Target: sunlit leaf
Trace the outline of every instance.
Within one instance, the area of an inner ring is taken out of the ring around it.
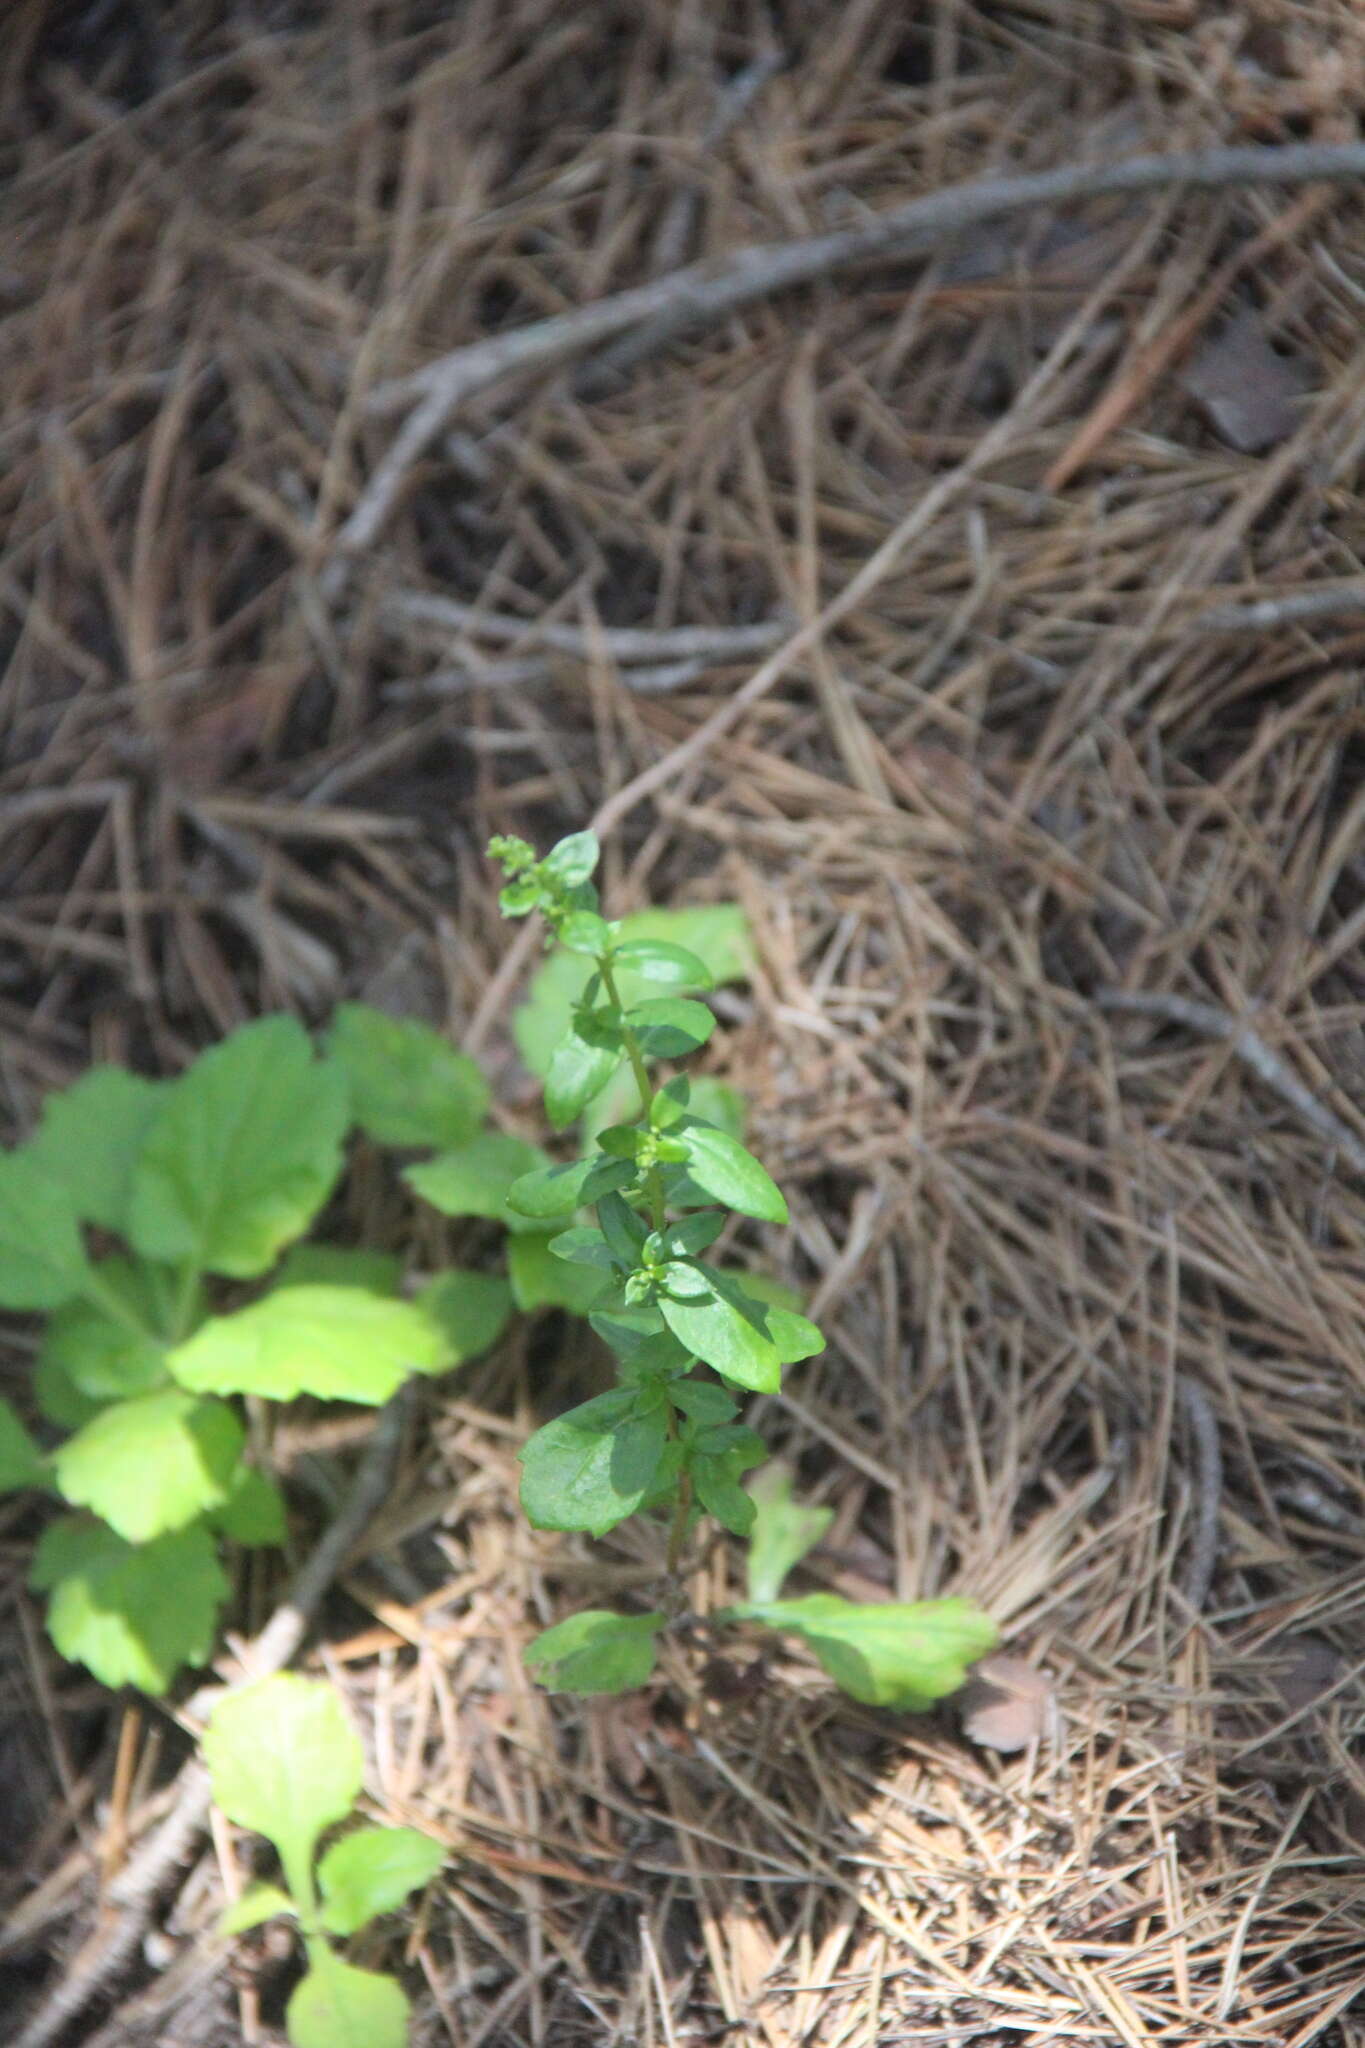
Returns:
[[[656,1637],[667,1621],[661,1612],[628,1617],[602,1610],[588,1610],[575,1615],[538,1636],[524,1651],[524,1663],[549,1689],[580,1694],[617,1694],[645,1684],[651,1675],[656,1657]]]

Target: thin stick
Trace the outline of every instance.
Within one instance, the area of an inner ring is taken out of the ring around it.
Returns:
[[[14,2043],[12,2048],[46,2048],[123,1973],[136,1955],[157,1901],[190,1856],[208,1823],[211,1799],[207,1772],[196,1756],[181,1768],[175,1804],[157,1831],[109,1889],[108,1902],[120,1910],[116,1923],[94,1936]],[[387,1495],[408,1405],[401,1390],[380,1414],[345,1503],[297,1575],[288,1598],[242,1657],[252,1679],[280,1670],[296,1653],[316,1612],[351,1549]],[[182,1717],[200,1722],[230,1688],[212,1685],[199,1688],[182,1711]]]
[[[563,621],[528,619],[459,602],[433,593],[398,591],[383,598],[379,611],[386,621],[430,627],[505,644],[540,645],[588,660],[599,648],[621,664],[704,660],[731,662],[766,652],[792,629],[793,621],[779,618],[739,627],[683,627],[666,629],[600,628],[591,634],[582,627]]]
[[[1176,1383],[1188,1417],[1194,1450],[1194,1489],[1196,1513],[1188,1563],[1181,1591],[1193,1614],[1200,1617],[1207,1603],[1217,1562],[1219,1516],[1221,1507],[1223,1466],[1219,1429],[1214,1410],[1202,1386],[1182,1373]]]
[[[371,546],[397,502],[410,470],[467,399],[512,374],[545,369],[586,353],[635,328],[665,317],[671,324],[685,310],[688,329],[714,325],[732,311],[769,295],[880,259],[918,254],[966,229],[1019,211],[1086,198],[1183,187],[1210,189],[1259,183],[1292,184],[1365,178],[1365,144],[1301,144],[1237,147],[1180,155],[1145,156],[1107,165],[1071,165],[1043,173],[975,181],[923,195],[868,224],[796,241],[742,248],[720,262],[704,260],[649,283],[456,350],[413,374],[379,385],[369,396],[369,410],[382,417],[413,407],[335,539],[337,556],[355,556]]]
[[[1242,605],[1216,606],[1185,621],[1182,631],[1201,633],[1234,633],[1271,630],[1286,625],[1365,612],[1365,580],[1358,580],[1304,589]]]
[[[1282,1059],[1248,1024],[1216,1006],[1157,991],[1130,991],[1103,989],[1095,998],[1100,1009],[1130,1012],[1181,1024],[1196,1032],[1221,1040],[1319,1136],[1344,1155],[1357,1172],[1365,1175],[1365,1144],[1340,1118],[1313,1095]]]

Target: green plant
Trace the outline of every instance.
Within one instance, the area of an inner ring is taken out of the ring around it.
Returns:
[[[272,1544],[284,1535],[284,1504],[266,1468],[268,1417],[248,1397],[383,1402],[411,1373],[438,1374],[487,1348],[510,1310],[505,1281],[480,1272],[449,1271],[409,1299],[399,1298],[400,1262],[372,1252],[302,1242],[336,1189],[352,1124],[384,1144],[460,1143],[478,1134],[488,1099],[483,1076],[433,1029],[343,1004],[321,1058],[296,1020],[276,1015],[239,1029],[170,1082],[151,1082],[117,1067],[97,1067],[48,1102],[33,1140],[0,1156],[0,1307],[46,1315],[32,1390],[40,1414],[65,1440],[42,1448],[9,1404],[0,1402],[0,1488],[45,1488],[77,1511],[51,1521],[37,1544],[31,1582],[48,1596],[48,1627],[59,1649],[107,1682],[163,1692],[183,1664],[208,1660],[227,1587],[221,1543]]]
[[[920,1708],[960,1685],[967,1664],[995,1643],[994,1624],[967,1600],[857,1606],[825,1593],[784,1601],[777,1597],[786,1574],[822,1528],[778,1486],[756,1500],[740,1479],[767,1456],[765,1442],[740,1419],[739,1395],[777,1392],[783,1369],[823,1350],[824,1338],[779,1288],[705,1256],[739,1219],[785,1224],[786,1202],[766,1171],[721,1120],[703,1113],[701,1093],[682,1073],[660,1081],[650,1069],[699,1051],[715,1029],[714,1014],[697,996],[713,985],[709,964],[686,945],[603,918],[594,882],[598,842],[586,831],[560,841],[542,860],[525,841],[498,837],[489,848],[507,877],[500,904],[509,918],[538,913],[575,963],[567,1025],[553,1050],[540,1046],[548,1120],[565,1130],[628,1074],[631,1100],[592,1122],[584,1155],[562,1163],[536,1162],[505,1190],[511,1212],[546,1231],[548,1254],[589,1278],[581,1300],[617,1363],[619,1384],[537,1430],[522,1452],[521,1502],[533,1526],[600,1536],[636,1512],[666,1517],[666,1606],[643,1614],[580,1612],[541,1635],[526,1651],[529,1667],[552,1687],[584,1693],[621,1691],[650,1677],[661,1633],[680,1622],[679,1570],[690,1535],[703,1512],[751,1544],[750,1600],[713,1618],[798,1635],[846,1692],[870,1703]]]
[[[215,1800],[230,1820],[271,1840],[278,1852],[284,1884],[254,1883],[225,1911],[220,1931],[236,1935],[284,1913],[297,1921],[309,1967],[287,2003],[288,2039],[300,2048],[405,2048],[409,2007],[401,1987],[390,1977],[359,1967],[336,1953],[331,1938],[350,1938],[432,1880],[445,1858],[442,1846],[414,1829],[365,1826],[340,1835],[314,1863],[318,1842],[325,1831],[349,1816],[361,1789],[363,1762],[360,1744],[331,1686],[289,1673],[265,1678],[223,1698],[212,1714],[202,1743]]]

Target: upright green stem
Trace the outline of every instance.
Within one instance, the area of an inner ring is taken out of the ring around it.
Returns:
[[[625,1013],[609,962],[606,957],[598,957],[597,965],[608,999],[620,1014],[622,1039],[640,1097],[639,1117],[648,1119],[653,1091],[645,1060],[637,1035],[625,1020]],[[650,1208],[652,1228],[660,1232],[667,1221],[662,1176],[659,1166],[655,1165],[646,1172],[645,1189]]]

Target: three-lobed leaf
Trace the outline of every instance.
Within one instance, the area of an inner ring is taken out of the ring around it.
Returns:
[[[620,1693],[645,1684],[655,1668],[657,1635],[666,1623],[666,1615],[657,1612],[628,1617],[604,1610],[584,1610],[542,1633],[523,1652],[525,1664],[549,1689],[587,1695]]]
[[[286,2032],[292,2048],[407,2048],[409,2033],[409,2003],[401,1987],[393,1978],[357,1967],[320,1944],[310,1951],[310,1967],[291,1995],[286,2008]]]
[[[113,1403],[75,1432],[53,1455],[53,1474],[59,1490],[73,1506],[90,1508],[131,1544],[139,1544],[193,1522],[202,1512],[227,1502],[244,1443],[243,1426],[229,1405],[172,1386]]]
[[[446,1852],[440,1843],[412,1828],[366,1826],[347,1834],[329,1847],[318,1864],[317,1877],[323,1904],[319,1922],[329,1933],[348,1937],[376,1917],[398,1909],[411,1892],[428,1884],[445,1862]]]
[[[791,1600],[748,1604],[728,1611],[731,1617],[750,1619],[770,1629],[794,1634],[804,1641],[839,1688],[861,1703],[918,1712],[961,1687],[968,1665],[991,1649],[997,1640],[995,1624],[973,1603],[960,1597],[913,1603],[852,1604],[833,1594],[818,1593]]]
[[[212,1537],[200,1522],[139,1545],[130,1545],[103,1522],[78,1514],[49,1524],[37,1546],[29,1581],[35,1590],[48,1592],[48,1629],[61,1655],[87,1666],[103,1684],[113,1689],[129,1683],[154,1696],[166,1691],[183,1664],[203,1665],[212,1654],[218,1611],[229,1590]]]
[[[291,1673],[276,1673],[229,1693],[214,1707],[202,1739],[214,1800],[233,1823],[268,1837],[278,1849],[288,1885],[297,1902],[312,1898],[311,1859],[320,1834],[349,1813],[364,1782],[361,1744],[332,1685]]]
[[[354,1121],[376,1142],[398,1146],[458,1146],[469,1140],[480,1127],[491,1096],[480,1067],[439,1032],[418,1020],[393,1017],[366,1004],[347,1002],[337,1007],[327,1039],[328,1055],[345,1077]]]
[[[377,1405],[385,1401],[410,1375],[439,1373],[454,1361],[452,1342],[438,1315],[426,1313],[418,1304],[372,1295],[354,1287],[302,1284],[275,1290],[243,1310],[209,1319],[189,1341],[168,1353],[167,1367],[179,1385],[199,1392],[257,1394],[281,1401],[301,1394]]]
[[[600,1536],[639,1509],[648,1496],[667,1441],[667,1409],[661,1399],[645,1397],[640,1390],[626,1386],[598,1396],[538,1429],[522,1450],[521,1504],[533,1526],[554,1530],[584,1530]]]
[[[266,1271],[289,1242],[304,1232],[330,1193],[340,1172],[348,1111],[346,1080],[338,1066],[315,1060],[309,1038],[295,1019],[277,1014],[243,1027],[197,1059],[184,1075],[165,1088],[146,1135],[133,1176],[128,1229],[134,1246],[143,1256],[236,1278],[252,1278]]]

